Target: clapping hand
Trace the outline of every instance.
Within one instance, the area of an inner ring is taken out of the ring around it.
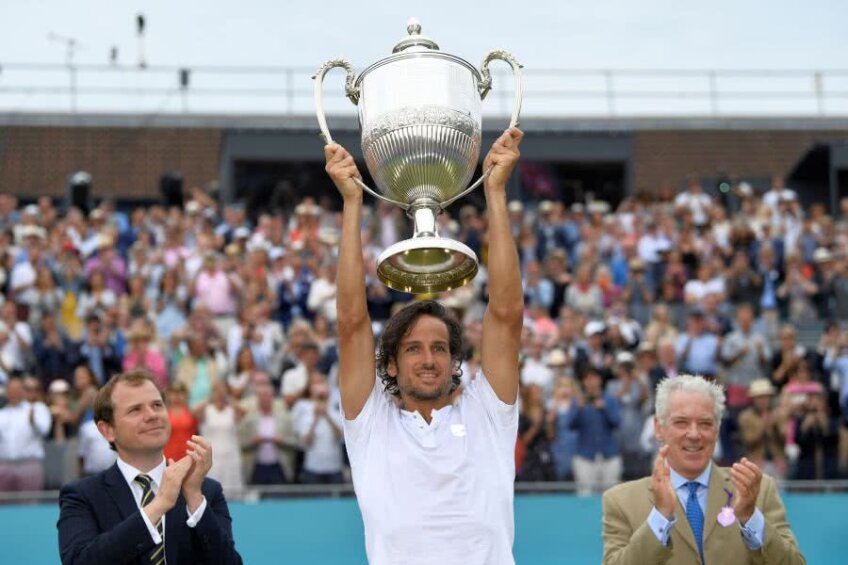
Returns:
[[[191,512],[195,511],[200,504],[203,495],[201,491],[202,483],[212,466],[212,446],[206,439],[198,435],[193,435],[191,440],[187,442],[188,447],[187,456],[193,461],[193,465],[190,471],[186,476],[182,486],[182,491]]]
[[[746,524],[753,514],[756,507],[756,501],[759,494],[762,477],[762,472],[756,464],[743,457],[739,462],[734,464],[731,468],[731,480],[735,489],[735,501],[733,505],[734,512],[740,524]]]
[[[670,448],[667,444],[660,448],[658,455],[655,460],[651,477],[651,483],[650,488],[653,493],[654,499],[654,505],[661,514],[666,518],[670,520],[673,518],[675,506],[677,501],[677,496],[671,481],[670,472],[670,468],[667,463],[666,458]]]
[[[152,501],[143,508],[151,523],[158,524],[164,514],[174,507],[180,493],[184,480],[194,467],[194,460],[187,455],[178,461],[169,460],[168,465],[165,469],[158,491]]]

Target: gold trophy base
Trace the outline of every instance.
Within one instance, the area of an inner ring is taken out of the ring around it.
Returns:
[[[445,292],[464,285],[473,280],[478,271],[478,265],[476,255],[469,247],[460,242],[435,236],[420,236],[394,243],[378,257],[377,271],[379,279],[388,287],[400,291],[415,294],[423,294]]]

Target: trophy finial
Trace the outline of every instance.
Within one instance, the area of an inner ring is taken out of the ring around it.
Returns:
[[[439,48],[437,43],[430,38],[421,34],[421,25],[419,20],[412,16],[407,23],[407,28],[408,35],[399,41],[393,49],[393,53],[398,53],[407,49],[411,51],[433,50],[438,52]]]

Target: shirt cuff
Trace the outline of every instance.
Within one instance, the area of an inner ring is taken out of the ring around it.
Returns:
[[[671,531],[676,522],[676,518],[669,520],[664,516],[654,507],[653,507],[648,517],[648,525],[658,540],[662,545],[667,547]]]
[[[764,543],[764,537],[765,521],[762,512],[757,508],[746,524],[739,523],[743,539],[747,547],[751,550],[756,550],[761,548]]]
[[[189,514],[188,506],[186,506],[186,510],[188,515],[188,518],[186,523],[189,528],[194,528],[201,519],[207,506],[207,502],[205,496],[203,496],[201,503],[193,514]]]
[[[152,523],[146,513],[142,508],[140,511],[144,522],[150,534],[154,544],[158,545],[162,543],[162,538],[158,530]],[[164,516],[160,520],[164,520]]]

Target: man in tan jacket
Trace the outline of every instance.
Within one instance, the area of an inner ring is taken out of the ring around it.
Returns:
[[[773,479],[764,475],[755,464],[744,458],[729,468],[718,467],[711,462],[725,405],[724,391],[721,387],[699,377],[683,375],[661,381],[657,388],[655,426],[656,437],[663,443],[650,477],[618,485],[608,490],[603,497],[603,565],[680,565],[707,564],[711,565],[774,564],[801,565],[806,563],[791,531]]]

